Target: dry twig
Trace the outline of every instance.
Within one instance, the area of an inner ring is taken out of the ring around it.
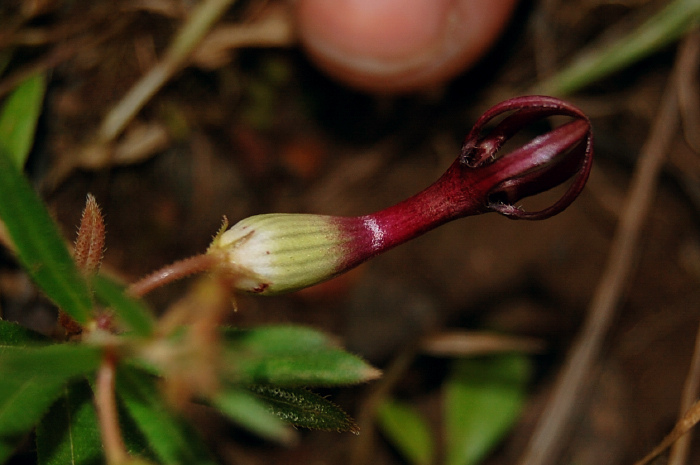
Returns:
[[[103,144],[108,144],[121,134],[124,129],[133,118],[158,90],[178,71],[183,67],[189,58],[191,53],[209,31],[212,26],[235,0],[206,0],[196,8],[168,48],[163,59],[138,81],[115,107],[105,117],[98,132],[98,141]]]
[[[696,401],[690,408],[672,430],[649,454],[639,461],[634,464],[636,465],[646,465],[658,456],[665,450],[681,438],[700,421],[700,401]]]
[[[681,53],[676,61],[672,79],[665,92],[650,135],[640,154],[621,216],[612,241],[606,266],[589,308],[588,317],[558,377],[551,399],[546,407],[526,449],[519,462],[523,465],[548,465],[556,463],[564,444],[563,439],[570,428],[575,406],[586,393],[586,388],[592,384],[587,379],[598,356],[626,284],[631,277],[633,260],[637,252],[641,230],[652,204],[659,174],[667,152],[674,138],[679,122],[678,107],[675,89],[677,76],[685,68],[684,59],[689,59]]]
[[[683,421],[683,416],[691,409],[697,398],[698,392],[700,388],[700,326],[696,338],[695,347],[689,372],[684,385],[681,402],[679,417],[679,423]],[[682,465],[686,463],[692,438],[692,434],[685,434],[674,443],[670,452],[668,465]]]
[[[349,463],[353,465],[363,465],[371,462],[373,443],[375,439],[374,429],[377,410],[383,401],[386,400],[409,367],[415,358],[417,348],[414,344],[399,353],[387,369],[372,391],[365,399],[358,411],[357,423],[362,433],[358,438],[352,450]]]

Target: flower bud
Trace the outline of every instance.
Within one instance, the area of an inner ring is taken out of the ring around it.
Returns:
[[[296,290],[333,277],[340,271],[346,245],[353,237],[343,233],[342,222],[331,216],[307,214],[264,214],[246,218],[218,236],[211,245],[209,253],[224,255],[219,268],[233,276],[233,285],[240,290],[252,293],[274,294]]]
[[[513,219],[544,219],[559,213],[569,206],[583,189],[591,169],[593,157],[591,125],[587,117],[577,108],[556,98],[543,96],[526,96],[511,99],[496,105],[479,118],[467,137],[460,155],[440,179],[421,192],[393,206],[372,214],[356,217],[341,217],[307,214],[264,214],[245,219],[217,235],[207,253],[156,273],[131,286],[132,294],[142,295],[160,283],[212,268],[229,277],[237,290],[259,294],[275,294],[297,290],[329,279],[389,249],[454,219],[494,211]],[[503,156],[497,153],[510,138],[526,125],[553,116],[566,116],[569,121]],[[571,180],[569,186],[558,201],[539,211],[525,211],[515,203]],[[502,119],[491,131],[484,131],[497,117]]]

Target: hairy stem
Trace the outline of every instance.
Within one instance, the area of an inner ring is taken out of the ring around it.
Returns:
[[[136,297],[140,297],[148,293],[157,288],[191,275],[211,270],[215,266],[217,262],[215,257],[205,254],[200,254],[168,265],[152,273],[130,285],[127,290],[129,294]]]
[[[95,401],[102,439],[105,451],[106,460],[109,465],[116,465],[125,463],[128,457],[121,434],[118,417],[115,395],[115,380],[116,358],[113,352],[109,348],[105,355],[102,363],[97,373]]]

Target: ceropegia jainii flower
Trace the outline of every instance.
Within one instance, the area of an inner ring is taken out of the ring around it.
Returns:
[[[238,290],[252,293],[275,294],[304,288],[335,276],[386,250],[456,218],[495,211],[514,219],[543,219],[561,212],[578,196],[586,182],[592,163],[592,134],[589,120],[579,109],[559,99],[541,96],[528,96],[511,99],[494,106],[481,116],[467,137],[460,155],[441,178],[425,190],[396,205],[372,214],[356,217],[340,217],[306,214],[265,214],[244,219],[216,237],[207,254],[216,258],[218,270],[227,273]],[[569,116],[571,120],[505,155],[497,158],[497,153],[505,143],[523,127],[551,116]],[[515,204],[523,198],[548,190],[572,178],[571,184],[561,198],[549,207],[535,212],[524,211]],[[484,134],[485,127],[500,115],[505,115],[495,127]]]

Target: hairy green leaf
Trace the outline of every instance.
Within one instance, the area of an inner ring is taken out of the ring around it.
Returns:
[[[289,327],[276,327],[260,328],[233,333],[229,332],[225,340],[226,358],[231,362],[224,365],[231,368],[227,374],[230,381],[246,384],[265,384],[290,387],[301,386],[329,386],[354,384],[377,378],[381,373],[358,357],[343,350],[330,338],[315,330],[291,326]]]
[[[154,319],[149,310],[140,301],[129,296],[125,293],[123,287],[109,279],[98,274],[91,279],[93,289],[98,299],[104,304],[110,307],[121,321],[135,334],[143,337],[147,337],[153,334],[155,324]]]
[[[228,389],[217,394],[212,400],[213,405],[222,413],[239,425],[262,437],[284,443],[290,442],[294,433],[282,422],[270,412],[269,408],[248,391],[241,389]]]
[[[100,433],[93,397],[93,392],[86,380],[63,387],[63,393],[50,409],[38,425],[36,433],[38,465],[98,465],[104,462],[104,458]]]
[[[231,360],[237,359],[237,363],[233,367],[237,370],[236,374],[240,382],[258,384],[269,384],[289,387],[300,386],[327,386],[348,385],[360,383],[379,377],[379,371],[369,365],[365,361],[358,357],[339,349],[324,349],[313,353],[282,355],[253,355],[243,354],[239,357],[232,355]]]
[[[272,412],[284,421],[298,427],[327,431],[345,432],[349,431],[355,434],[359,434],[359,428],[351,417],[339,407],[325,398],[303,388],[285,388],[263,385],[254,385],[249,388],[255,395],[267,404]]]
[[[409,405],[395,400],[390,400],[381,404],[377,412],[379,425],[383,433],[407,461],[414,465],[428,465],[433,463],[435,452],[434,441],[428,425],[418,412]]]
[[[17,323],[0,319],[0,347],[5,346],[23,346],[40,343],[44,343],[48,342],[48,338]]]
[[[117,374],[117,394],[122,401],[126,410],[149,443],[158,459],[165,464],[197,465],[214,464],[200,438],[185,421],[169,409],[164,403],[153,378],[144,372],[128,367],[121,367]]]
[[[44,74],[35,74],[21,83],[6,100],[0,113],[0,142],[11,156],[16,167],[21,168],[25,163],[32,147],[36,128],[43,104],[46,87],[46,79]]]
[[[525,389],[531,370],[530,360],[525,356],[518,353],[455,361],[451,374],[444,386],[444,413],[446,444],[446,465],[471,465],[479,462],[497,443],[514,423],[525,399]]]
[[[15,164],[6,150],[0,147],[0,216],[15,246],[18,258],[24,268],[43,291],[50,298],[64,311],[81,324],[86,323],[90,316],[92,306],[90,293],[84,280],[78,271],[64,242],[49,214],[39,198]]]

